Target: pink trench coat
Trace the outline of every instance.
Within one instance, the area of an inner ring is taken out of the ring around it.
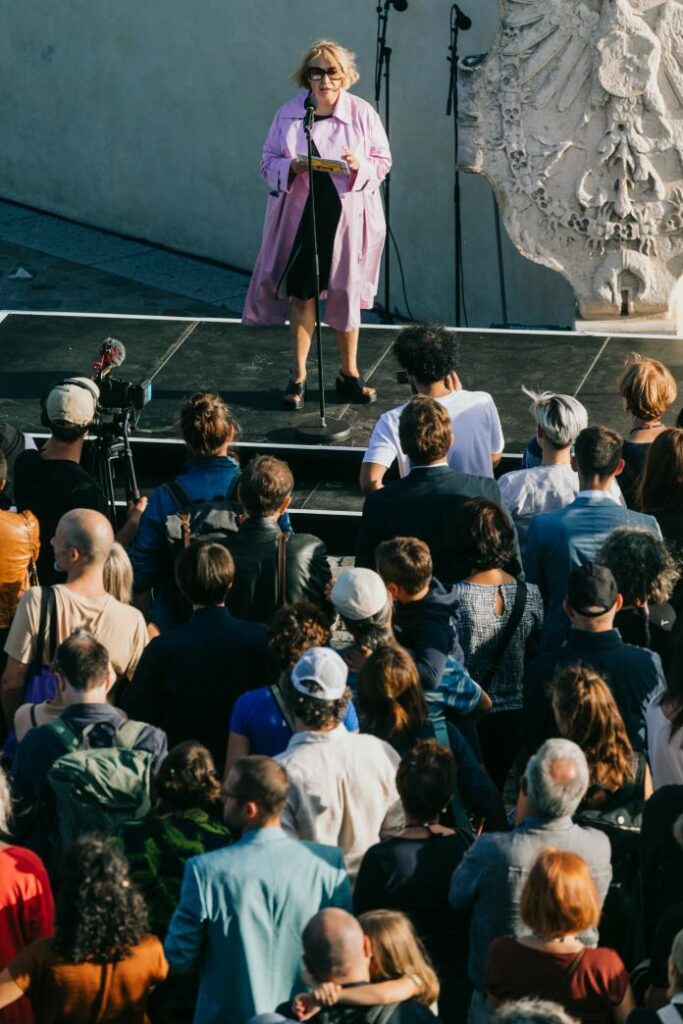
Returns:
[[[326,322],[339,331],[352,330],[360,325],[360,309],[372,308],[377,288],[386,228],[379,186],[391,167],[389,144],[378,114],[370,104],[342,90],[332,117],[314,124],[312,135],[321,157],[340,158],[343,150],[350,149],[359,159],[359,170],[349,175],[331,174],[341,200],[341,212],[334,243],[327,293]],[[278,299],[276,292],[286,267],[308,195],[308,174],[289,175],[290,160],[307,152],[303,126],[305,90],[301,92],[277,112],[264,145],[260,172],[271,191],[268,199],[262,243],[246,298],[243,320],[246,324],[274,325],[283,323],[288,318],[288,299]]]

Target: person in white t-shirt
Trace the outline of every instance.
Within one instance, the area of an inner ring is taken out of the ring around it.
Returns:
[[[491,395],[482,391],[465,390],[455,370],[458,337],[455,332],[433,323],[411,325],[399,334],[393,346],[393,354],[406,374],[413,394],[430,397],[444,405],[450,415],[454,441],[448,454],[448,463],[454,471],[492,478],[503,453],[504,439],[498,413]],[[374,428],[361,466],[360,485],[364,494],[381,488],[386,471],[396,459],[401,477],[407,476],[411,468],[409,460],[401,448],[398,433],[399,418],[404,406],[402,405],[382,414]]]

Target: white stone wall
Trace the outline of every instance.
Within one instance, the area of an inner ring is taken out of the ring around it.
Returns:
[[[258,174],[261,145],[275,109],[293,93],[289,74],[309,41],[325,34],[356,50],[362,77],[355,91],[372,101],[377,6],[373,0],[63,0],[32,0],[24,4],[0,0],[0,66],[3,70],[0,97],[0,196],[98,226],[250,269],[258,249],[266,193]],[[448,81],[449,2],[411,0],[405,13],[390,12],[388,43],[392,48],[391,137],[395,168],[392,178],[392,224],[404,263],[408,294],[415,317],[438,316],[452,323],[454,313],[452,123],[445,115]],[[470,326],[486,326],[501,320],[491,193],[488,184],[477,176],[463,176],[463,208],[465,291]],[[572,291],[558,276],[517,256],[505,237],[504,248],[510,321],[523,324],[569,324],[573,315]],[[473,30],[461,36],[461,55],[486,51],[494,40],[498,19],[497,0],[463,0],[462,6],[473,19]],[[391,302],[403,309],[398,269],[393,261]]]

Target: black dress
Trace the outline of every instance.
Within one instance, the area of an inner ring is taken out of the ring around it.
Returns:
[[[311,219],[311,197],[309,193],[286,268],[278,288],[278,295],[305,300],[315,298],[315,286],[313,268],[313,237]],[[328,287],[335,236],[341,212],[341,202],[336,188],[328,172],[315,172],[314,185],[316,228],[318,247],[320,293]],[[315,115],[314,121],[325,120],[333,115]],[[320,157],[320,153],[312,141],[312,156]]]
[[[625,464],[622,473],[616,478],[628,508],[637,510],[637,499],[636,494],[644,469],[651,442],[645,443],[637,443],[625,440],[622,446],[622,455]]]

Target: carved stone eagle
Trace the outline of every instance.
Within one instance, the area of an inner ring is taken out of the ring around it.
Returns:
[[[486,175],[494,188],[509,235],[522,254],[563,274],[573,284],[583,317],[598,318],[623,314],[667,314],[672,306],[672,292],[683,271],[683,5],[675,0],[579,0],[501,0],[501,32],[491,55],[463,59],[457,72],[460,92],[460,167]]]

